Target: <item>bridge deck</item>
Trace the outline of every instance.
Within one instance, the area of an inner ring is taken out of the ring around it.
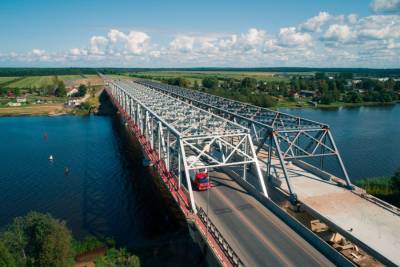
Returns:
[[[396,264],[400,264],[400,217],[392,212],[368,200],[361,197],[352,191],[342,188],[331,182],[326,181],[315,175],[293,164],[287,165],[289,176],[296,191],[299,200],[304,204],[341,228],[346,231]],[[282,171],[277,159],[273,159],[274,168],[279,177],[283,177]],[[287,183],[282,181],[281,188],[287,192]],[[262,168],[266,167],[262,162]],[[272,174],[276,173],[273,170]]]
[[[195,198],[198,204],[206,212],[208,193],[209,213],[209,217],[242,260],[246,266],[333,266],[333,264],[271,212],[256,200],[226,174],[218,172],[211,172],[210,177],[215,186],[208,191],[195,191]]]

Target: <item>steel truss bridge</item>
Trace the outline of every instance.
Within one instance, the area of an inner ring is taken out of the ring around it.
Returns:
[[[322,123],[196,91],[145,80],[134,81],[109,79],[103,75],[107,92],[129,129],[140,143],[144,154],[157,172],[188,221],[193,223],[220,263],[225,266],[255,266],[268,264],[285,266],[292,265],[312,266],[337,264],[344,266],[352,265],[334,249],[308,232],[304,226],[300,226],[276,208],[268,196],[270,188],[266,182],[281,176],[291,201],[296,202],[298,193],[303,204],[326,222],[335,230],[347,237],[386,264],[400,263],[397,251],[400,234],[393,229],[400,225],[400,211],[371,197],[359,196],[351,183],[328,125]],[[194,191],[189,177],[192,170],[206,167],[215,186],[205,192]],[[341,179],[324,171],[326,159],[334,159],[342,172]],[[195,164],[188,157],[205,163],[202,167]],[[269,201],[268,205],[253,195],[259,195]],[[352,233],[347,232],[348,227],[355,227]]]
[[[251,164],[255,164],[259,182],[264,194],[267,195],[265,183],[261,172],[252,141],[247,129],[235,123],[198,108],[192,106],[184,102],[137,83],[118,81],[108,83],[117,100],[139,128],[146,139],[150,141],[151,148],[157,149],[159,159],[165,163],[167,171],[178,177],[178,184],[180,188],[183,178],[189,194],[191,208],[196,213],[197,209],[195,204],[189,171],[205,167],[206,169],[239,167],[242,169],[243,179],[246,180],[247,166]],[[193,164],[198,161],[207,162],[204,166],[199,167]],[[188,156],[195,156],[197,161],[188,161]],[[184,179],[181,173],[185,174]]]
[[[258,154],[262,148],[268,151],[268,158],[265,162],[267,165],[266,177],[270,177],[272,161],[271,158],[273,155],[278,158],[288,189],[293,201],[297,200],[295,189],[289,178],[287,167],[287,161],[296,161],[313,158],[318,158],[320,159],[318,168],[324,169],[324,159],[332,157],[336,159],[346,184],[348,188],[353,188],[345,167],[328,125],[281,112],[252,105],[197,91],[170,85],[162,84],[142,79],[139,83],[181,99],[207,110],[213,113],[233,121],[249,129],[253,142],[257,145],[256,152]]]

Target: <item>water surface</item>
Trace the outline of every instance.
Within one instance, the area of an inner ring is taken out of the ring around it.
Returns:
[[[395,105],[362,107],[331,109],[279,109],[282,111],[328,124],[331,128],[336,142],[342,155],[345,165],[351,178],[356,180],[364,177],[391,176],[396,169],[400,167],[400,104]]]

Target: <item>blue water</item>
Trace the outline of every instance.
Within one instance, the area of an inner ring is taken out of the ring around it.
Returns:
[[[400,104],[395,105],[347,108],[331,109],[279,109],[282,111],[328,124],[331,128],[334,137],[341,154],[350,177],[354,180],[367,177],[386,176],[392,175],[397,168],[400,168]]]
[[[87,116],[83,117],[64,116],[62,117],[20,117],[0,118],[0,125],[0,228],[10,223],[14,217],[23,215],[32,210],[51,213],[55,217],[65,220],[75,236],[79,238],[88,234],[113,238],[121,245],[135,245],[156,235],[158,229],[152,221],[161,221],[164,215],[152,201],[145,200],[150,186],[144,186],[143,180],[149,179],[143,172],[137,172],[126,155],[126,146],[121,140],[115,121],[110,117]],[[49,155],[53,155],[54,162],[48,160]],[[69,168],[69,174],[65,176],[65,167]]]
[[[120,125],[111,117],[90,116],[86,117],[72,116],[60,117],[18,117],[0,118],[0,229],[12,221],[13,217],[23,215],[32,210],[51,213],[55,217],[65,220],[76,238],[89,234],[112,237],[121,245],[135,245],[153,240],[174,227],[167,223],[168,219],[158,192],[153,185],[148,183],[151,179],[141,165],[141,157],[132,159],[130,150],[121,136]],[[284,111],[329,124],[341,153],[350,176],[354,180],[365,177],[392,175],[396,168],[400,167],[400,105],[393,106],[349,108],[327,110],[311,109],[293,109]],[[69,167],[69,176],[65,175],[64,168]],[[53,155],[54,162],[48,160],[49,155]],[[44,137],[47,132],[48,139]]]

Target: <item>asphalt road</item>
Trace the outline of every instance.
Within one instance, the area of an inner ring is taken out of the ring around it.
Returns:
[[[212,221],[224,237],[239,256],[246,266],[335,266],[330,261],[296,233],[270,211],[262,205],[250,195],[227,175],[223,173],[215,172],[210,172],[210,178],[214,185],[209,191],[195,192],[195,201],[199,205],[207,212],[207,199],[209,198],[208,214]]]

